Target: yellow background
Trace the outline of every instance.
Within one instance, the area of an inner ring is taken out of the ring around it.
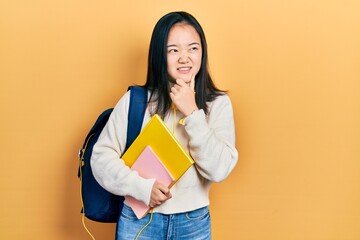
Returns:
[[[101,111],[114,105],[130,84],[145,82],[147,52],[151,32],[157,20],[168,11],[185,10],[197,17],[207,34],[211,72],[218,86],[228,90],[234,106],[236,123],[237,145],[240,155],[239,163],[233,173],[226,181],[214,185],[211,194],[211,209],[214,239],[271,240],[360,240],[360,0],[194,0],[190,1],[158,0],[51,0],[1,0],[0,5],[0,147],[0,239],[74,240],[89,239],[81,225],[80,217],[79,182],[77,178],[77,153],[89,129]],[[113,238],[114,225],[88,222],[90,228],[98,240]]]

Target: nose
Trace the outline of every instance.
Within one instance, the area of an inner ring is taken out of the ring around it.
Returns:
[[[182,52],[180,56],[179,57],[178,62],[181,63],[188,63],[189,61],[189,56],[185,53],[187,52]]]

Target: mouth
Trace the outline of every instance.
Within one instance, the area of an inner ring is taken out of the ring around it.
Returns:
[[[189,73],[190,72],[192,68],[190,67],[180,67],[176,69],[181,73]]]

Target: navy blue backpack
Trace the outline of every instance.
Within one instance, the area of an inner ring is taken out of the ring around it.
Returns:
[[[116,223],[123,206],[124,197],[111,194],[100,186],[93,176],[90,163],[93,147],[98,139],[101,132],[108,120],[113,109],[112,108],[103,112],[98,118],[85,139],[83,146],[79,153],[79,163],[78,176],[81,182],[82,213],[86,217],[94,221],[101,222]],[[128,90],[130,90],[130,101],[128,119],[126,149],[131,145],[140,132],[147,103],[147,91],[145,88],[138,86],[130,86]]]

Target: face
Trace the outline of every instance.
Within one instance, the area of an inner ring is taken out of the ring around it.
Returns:
[[[181,79],[188,83],[189,83],[192,76],[196,76],[200,69],[201,65],[202,51],[201,40],[199,35],[196,31],[191,25],[184,23],[178,23],[173,26],[170,30],[168,38],[167,47],[167,71],[171,82],[175,82],[177,79]]]

